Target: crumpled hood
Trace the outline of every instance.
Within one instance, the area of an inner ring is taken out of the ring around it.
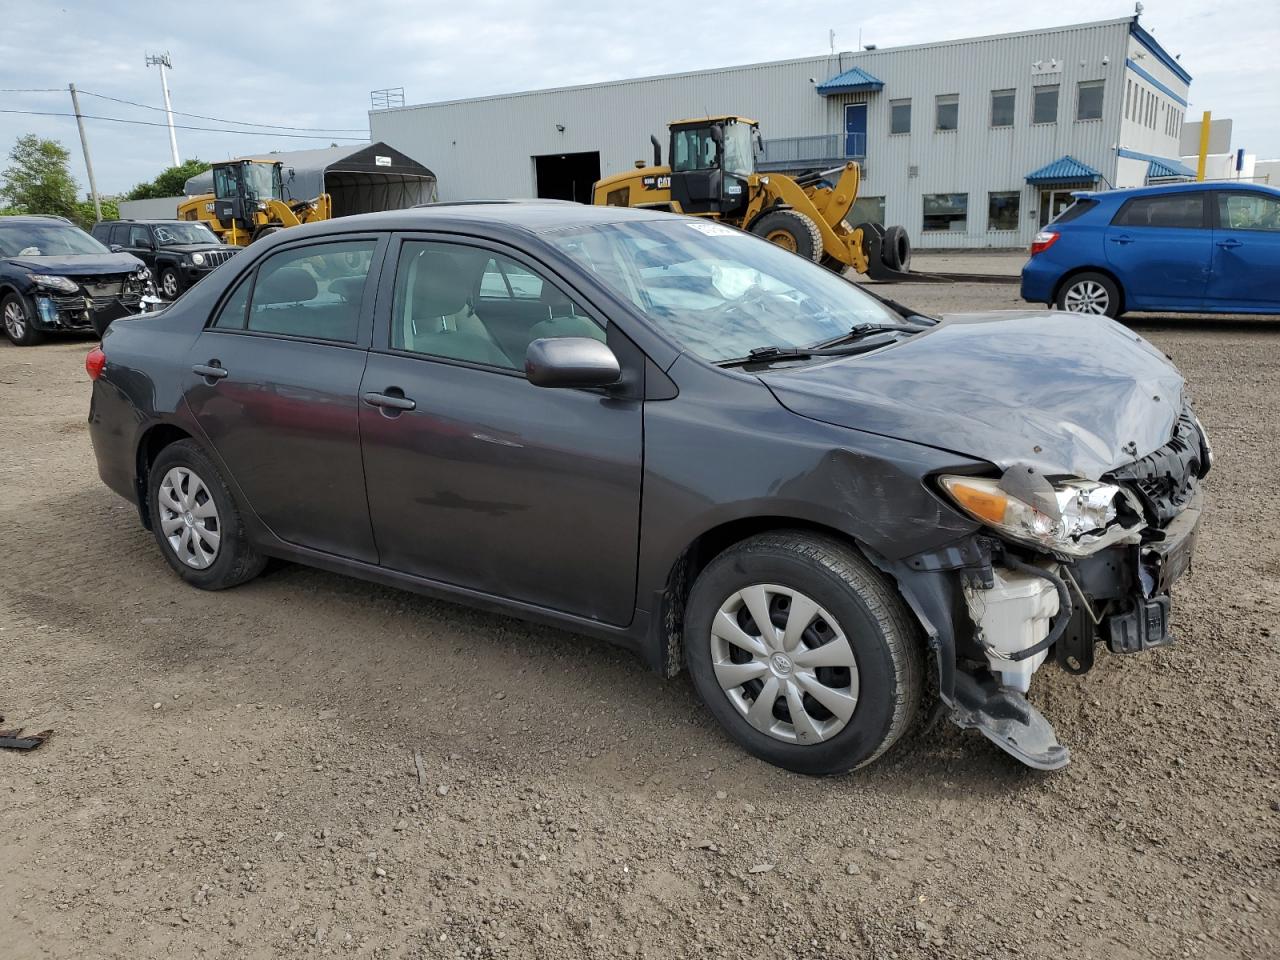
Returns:
[[[23,256],[8,258],[8,262],[20,268],[36,273],[50,275],[77,276],[129,273],[136,271],[143,266],[142,261],[128,253],[103,253],[95,254],[48,256]]]
[[[994,463],[1004,469],[1014,464],[1034,465],[1045,475],[1070,475],[1095,480],[1113,468],[1150,453],[1168,442],[1183,404],[1183,378],[1168,359],[1141,337],[1106,317],[1054,312],[953,315],[928,331],[871,354],[766,371],[758,376],[788,410],[812,419],[944,449]]]

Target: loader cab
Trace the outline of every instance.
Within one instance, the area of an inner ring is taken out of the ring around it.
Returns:
[[[745,118],[726,116],[676,122],[670,125],[671,195],[685,213],[727,215],[738,211],[747,204],[750,178],[755,174],[756,146],[758,140],[757,123]]]
[[[282,163],[247,160],[237,160],[213,165],[212,169],[214,192],[215,216],[224,223],[234,220],[244,224],[251,222],[259,204],[269,199],[282,200],[284,196],[282,168]]]

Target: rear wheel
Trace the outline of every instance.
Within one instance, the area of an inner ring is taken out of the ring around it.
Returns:
[[[194,441],[182,440],[164,448],[156,458],[148,477],[148,506],[153,533],[167,562],[182,579],[202,589],[219,590],[237,585],[257,576],[265,565],[265,559],[249,543],[242,517],[226,484],[214,464]]]
[[[819,227],[810,217],[796,210],[774,210],[759,218],[751,227],[751,232],[814,262],[819,262],[823,254],[822,236]]]
[[[753,537],[718,556],[699,576],[690,594],[683,635],[691,678],[711,712],[737,742],[754,755],[785,768],[810,775],[836,775],[873,761],[900,738],[918,712],[924,680],[919,630],[893,589],[853,548],[841,542],[802,531],[787,531]]]
[[[1064,311],[1106,316],[1114,318],[1122,313],[1122,296],[1118,286],[1109,276],[1094,272],[1085,272],[1074,275],[1062,284],[1056,299],[1057,308]]]
[[[27,298],[17,293],[8,293],[0,301],[0,311],[6,336],[15,346],[29,346],[39,343],[42,338],[41,332],[35,328],[33,321],[33,311]]]

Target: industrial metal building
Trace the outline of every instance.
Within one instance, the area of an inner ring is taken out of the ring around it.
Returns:
[[[428,164],[438,176],[440,199],[546,196],[589,202],[591,183],[650,157],[649,134],[656,133],[665,145],[667,121],[708,114],[738,114],[759,120],[764,141],[759,169],[791,171],[826,169],[856,158],[864,167],[861,195],[852,219],[904,224],[917,247],[1012,247],[1025,245],[1044,222],[1068,204],[1071,190],[1130,186],[1193,175],[1179,160],[1179,137],[1191,76],[1133,17],[1042,30],[900,47],[370,111],[371,135]]]

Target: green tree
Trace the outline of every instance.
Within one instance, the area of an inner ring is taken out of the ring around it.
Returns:
[[[210,163],[193,158],[178,166],[170,167],[162,171],[154,180],[138,184],[127,193],[124,199],[137,200],[183,196],[185,192],[185,182],[190,178],[206,171],[212,167]]]
[[[48,214],[72,217],[76,214],[77,194],[76,185],[69,169],[70,152],[57,141],[40,138],[34,134],[19,137],[9,155],[10,165],[2,174],[3,183],[0,187],[0,201],[19,212],[29,214]]]

